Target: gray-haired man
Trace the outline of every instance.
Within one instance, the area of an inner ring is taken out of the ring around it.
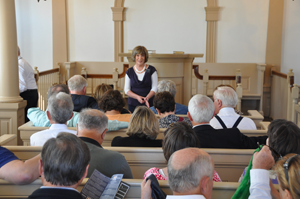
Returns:
[[[100,110],[97,102],[93,97],[87,96],[86,97],[87,80],[83,77],[80,75],[75,75],[68,80],[68,85],[72,98],[73,103],[74,105],[74,109],[73,111],[79,112],[84,108],[91,108]]]
[[[104,149],[101,145],[103,143],[105,135],[108,129],[108,119],[106,115],[102,112],[98,110],[92,109],[83,109],[80,113],[78,122],[77,127],[77,136],[81,139],[87,144],[91,154],[91,159],[87,177],[89,177],[93,173],[94,169],[96,169],[105,175],[109,177],[115,174],[124,174],[123,178],[133,178],[131,170],[124,156],[117,152]]]
[[[90,161],[90,154],[87,145],[74,135],[67,133],[60,133],[56,138],[52,138],[47,141],[44,145],[41,154],[41,158],[39,162],[39,171],[43,185],[43,186],[32,193],[28,198],[31,199],[48,199],[52,198],[61,199],[82,199],[81,195],[76,189],[81,183],[87,174],[89,161]]]
[[[184,199],[186,198],[191,199],[210,199],[212,195],[213,181],[214,167],[214,163],[211,157],[204,151],[198,148],[186,148],[173,153],[168,162],[168,179],[170,187],[174,195],[168,195],[167,199],[177,198]],[[145,179],[141,185],[142,191],[141,199],[151,199],[151,193],[150,182],[146,182]]]
[[[51,124],[51,128],[41,131],[40,131],[34,134],[30,137],[30,142],[31,146],[43,146],[46,141],[51,138],[55,138],[59,132],[66,132],[71,133],[75,135],[77,131],[70,130],[68,129],[66,124],[69,119],[73,116],[73,105],[72,101],[71,96],[65,93],[61,92],[57,93],[59,94],[54,94],[50,97],[48,101],[48,105],[47,116]]]

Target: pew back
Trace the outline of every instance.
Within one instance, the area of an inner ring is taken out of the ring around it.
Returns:
[[[20,136],[23,142],[24,147],[25,146],[30,146],[30,136],[35,133],[42,130],[48,129],[50,127],[36,127],[32,125],[32,121],[24,124],[18,128],[20,132]],[[127,129],[120,129],[116,131],[110,131],[106,133],[104,142],[103,142],[102,146],[111,146],[111,141],[112,141],[114,137],[119,136],[123,137],[127,136],[126,133]],[[267,131],[267,127],[269,123],[270,122],[264,122],[259,124],[261,125],[260,129],[262,130],[241,130],[242,133],[246,135],[251,137],[254,136],[262,136],[266,135]],[[165,138],[163,133],[166,129],[165,128],[161,128],[159,133],[157,137],[157,139],[161,139]],[[76,131],[76,127],[69,127],[69,129],[74,130]]]
[[[214,161],[215,165],[215,169],[218,173],[223,181],[233,182],[237,182],[244,169],[248,165],[254,151],[253,149],[202,149],[210,154]],[[116,151],[120,153],[124,156],[132,170],[133,176],[136,179],[140,179],[144,176],[145,171],[152,167],[162,168],[168,166],[165,159],[161,148],[157,148],[127,147],[105,147],[105,149]],[[22,160],[25,160],[33,157],[41,152],[42,147],[24,146],[6,146],[11,151],[18,157]]]
[[[42,186],[42,183],[41,179],[37,179],[37,180],[30,184],[26,185],[15,185],[6,181],[0,179],[0,198],[8,198],[13,199],[26,198],[34,191]],[[226,199],[230,199],[238,187],[239,183],[220,182],[214,183],[213,188],[212,199],[220,199],[218,198]],[[125,198],[128,199],[139,199],[141,196],[141,190],[140,186],[142,181],[141,179],[123,179],[124,182],[130,184],[131,187],[128,192]],[[169,186],[167,181],[159,181],[160,186],[165,193],[172,196],[172,192]],[[76,189],[80,192],[86,183],[88,179],[84,179],[82,183]]]

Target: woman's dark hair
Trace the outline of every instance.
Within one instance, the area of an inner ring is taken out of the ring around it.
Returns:
[[[299,154],[300,152],[300,131],[299,127],[295,124],[293,122],[282,119],[279,119],[272,121],[268,128],[267,134],[269,139],[269,146],[272,148],[282,156],[284,156],[290,153],[295,153]],[[276,156],[277,155],[272,152],[272,154],[275,160],[276,160]]]
[[[200,143],[196,134],[190,126],[185,122],[179,122],[171,125],[164,133],[164,139],[162,145],[162,147],[165,159],[168,161],[170,157],[175,151],[186,148],[191,147],[196,147],[200,148]]]
[[[105,92],[98,102],[98,104],[99,108],[103,110],[104,112],[114,110],[118,111],[121,113],[122,110],[125,105],[125,102],[121,94],[118,90],[109,90]]]
[[[175,108],[175,100],[173,96],[170,92],[166,91],[162,92],[160,92],[155,95],[153,103],[155,108],[157,108],[161,113],[170,112],[174,112]]]

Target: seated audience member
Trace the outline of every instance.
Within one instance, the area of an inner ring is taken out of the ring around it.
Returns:
[[[168,162],[168,180],[170,188],[173,192],[173,196],[167,196],[167,198],[191,198],[210,199],[212,195],[213,184],[214,168],[214,163],[212,159],[209,154],[202,150],[198,148],[186,148],[177,151],[172,154]],[[141,185],[141,199],[150,199],[152,191],[150,185],[151,181],[149,179],[148,181],[144,180]]]
[[[99,109],[97,102],[93,97],[87,96],[86,97],[87,80],[83,77],[80,75],[75,75],[68,80],[68,85],[72,98],[73,103],[74,105],[74,109],[73,111],[79,112],[84,108],[88,108]]]
[[[90,153],[88,148],[86,144],[74,135],[69,133],[60,133],[56,138],[52,138],[48,140],[45,144],[42,149],[40,162],[39,167],[39,171],[42,180],[43,186],[32,193],[28,198],[31,199],[48,199],[52,198],[61,199],[82,199],[81,195],[76,189],[81,183],[86,176],[88,171],[90,158]]]
[[[129,122],[129,126],[127,131],[126,134],[130,137],[121,137],[119,136],[115,137],[112,141],[111,146],[122,146],[143,147],[161,147],[162,145],[162,140],[156,140],[156,138],[159,133],[159,126],[158,121],[154,113],[148,108],[144,106],[138,106],[133,113]]]
[[[164,132],[165,136],[162,145],[164,156],[167,162],[169,162],[168,161],[170,157],[174,152],[184,148],[192,147],[196,147],[200,148],[200,144],[198,139],[197,136],[193,130],[188,124],[184,122],[179,122],[181,123],[176,123],[172,125],[173,126],[169,128]],[[160,180],[168,180],[168,178],[167,167],[161,169],[154,167],[146,171],[144,175],[143,179],[147,178],[149,175],[154,174],[157,179]],[[215,170],[214,173],[213,180],[216,182],[222,181],[221,180],[219,176]]]
[[[98,110],[92,109],[83,109],[80,113],[77,131],[77,134],[80,139],[86,143],[90,151],[91,159],[89,164],[89,168],[87,176],[88,178],[93,173],[94,169],[96,169],[106,176],[110,177],[115,174],[124,174],[123,178],[133,178],[131,170],[124,156],[117,152],[104,149],[101,145],[103,143],[105,135],[107,131],[108,120],[105,114]]]
[[[161,92],[167,91],[171,93],[175,100],[176,91],[177,93],[176,86],[175,82],[174,82],[170,80],[162,80],[158,82],[157,91],[156,95],[157,94]],[[177,103],[176,102],[175,114],[187,114],[188,110],[188,107],[184,105]],[[158,113],[154,106],[153,106],[149,108],[156,114],[158,114]]]
[[[281,157],[279,156],[284,156],[290,153],[299,153],[300,151],[300,131],[299,127],[295,124],[293,122],[282,119],[276,119],[278,120],[273,120],[268,127],[267,135],[268,137],[267,141],[267,145],[269,145],[269,147],[273,149],[272,152],[275,161],[276,161]],[[276,173],[274,171],[270,171],[270,178],[273,184],[278,184]],[[244,171],[239,181],[240,183],[248,170],[248,166]]]
[[[236,128],[246,130],[256,130],[256,126],[254,122],[249,118],[240,116],[235,112],[234,108],[237,104],[238,100],[238,97],[236,93],[232,88],[228,87],[218,87],[214,92],[213,96],[214,102],[215,116],[210,120],[210,124],[213,128],[217,129]]]
[[[35,127],[50,127],[51,125],[49,120],[47,116],[47,112],[42,111],[40,108],[30,108],[28,111],[28,117]],[[56,84],[49,88],[47,98],[48,96],[48,101],[51,96],[51,95],[56,94],[60,92],[64,92],[65,93],[70,94],[68,87],[64,84]],[[108,131],[112,131],[117,130],[128,127],[128,122],[121,122],[114,120],[116,121],[108,121]],[[78,122],[79,114],[78,112],[73,112],[73,117],[69,120],[67,122],[67,126],[70,127],[76,127]]]
[[[299,190],[300,184],[299,180],[300,178],[300,158],[299,154],[288,154],[278,161],[277,162],[275,166],[275,169],[279,183],[279,191],[281,198],[288,199],[293,198],[291,199],[295,199],[300,198],[300,194]],[[266,180],[268,179],[267,177]]]
[[[251,137],[246,136],[240,132],[238,128],[226,129],[214,129],[209,123],[209,122],[213,116],[214,110],[214,104],[211,99],[206,96],[200,94],[196,94],[198,95],[193,96],[189,102],[188,109],[189,109],[188,116],[193,125],[193,128],[197,135],[200,142],[200,146],[203,148],[224,148],[247,149],[257,149],[257,142],[264,144],[266,143],[267,136]]]
[[[98,85],[95,90],[94,96],[93,96],[96,100],[99,104],[99,101],[106,91],[110,90],[114,90],[113,89],[110,85],[102,83],[103,84]]]
[[[0,146],[0,179],[2,179],[11,182],[15,184],[28,184],[30,183],[39,177],[39,173],[38,171],[40,155],[38,155],[24,162],[18,159],[12,152],[5,148]]]
[[[156,110],[160,118],[159,120],[159,124],[160,128],[168,128],[170,124],[178,122],[185,122],[191,126],[193,126],[192,125],[189,119],[187,118],[180,117],[175,115],[175,100],[173,96],[172,96],[170,92],[165,91],[163,92],[159,92],[159,93],[155,95],[153,103]]]
[[[98,103],[99,108],[100,107],[99,104],[100,99],[101,99],[105,92],[109,90],[113,90],[113,89],[110,85],[102,83],[100,86],[99,84],[95,90],[94,97]],[[121,114],[126,114],[130,113],[127,109],[123,108],[122,107]],[[125,107],[125,104],[124,105]]]
[[[125,102],[121,94],[118,90],[109,90],[105,92],[98,102],[99,108],[103,110],[110,121],[111,120],[116,120],[120,121],[129,122],[131,115],[132,114],[121,114],[121,110],[122,112],[124,105],[125,107]]]
[[[27,115],[30,121],[32,121],[32,122],[34,126],[49,127],[51,126],[50,122],[47,116],[47,113],[43,111],[39,108],[30,108],[28,111],[28,115]],[[69,94],[70,94],[69,90],[67,85],[63,84],[56,84],[52,86],[51,86],[48,91],[47,97],[48,101],[49,99],[53,94],[58,94],[56,93],[63,92]],[[79,115],[79,113],[75,112],[73,112],[73,117],[69,120],[67,122],[67,126],[70,127],[76,127]]]
[[[30,138],[30,142],[31,146],[43,146],[46,141],[51,138],[55,138],[59,132],[66,132],[71,133],[75,135],[77,131],[69,130],[67,127],[66,122],[72,117],[73,113],[73,105],[72,101],[71,96],[65,93],[61,92],[60,93],[52,95],[48,101],[48,106],[47,115],[49,120],[52,126],[48,129],[34,133]]]

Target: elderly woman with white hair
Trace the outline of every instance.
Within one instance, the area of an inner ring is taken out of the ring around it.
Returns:
[[[176,91],[177,93],[176,87],[176,83],[171,80],[162,80],[158,82],[157,90],[157,94],[158,93],[166,91],[170,92],[175,99]],[[187,114],[188,110],[188,107],[184,105],[177,103],[176,102],[175,113],[176,114]],[[158,113],[154,106],[153,106],[149,108],[156,114],[158,114]]]
[[[231,88],[226,86],[221,86],[223,87],[219,87],[214,91],[213,96],[215,111],[215,116],[210,120],[210,124],[213,128],[218,129],[236,128],[246,130],[256,130],[256,126],[254,122],[254,121],[249,118],[245,117],[243,117],[237,114],[234,109],[237,104],[238,100],[238,97],[236,92]]]

